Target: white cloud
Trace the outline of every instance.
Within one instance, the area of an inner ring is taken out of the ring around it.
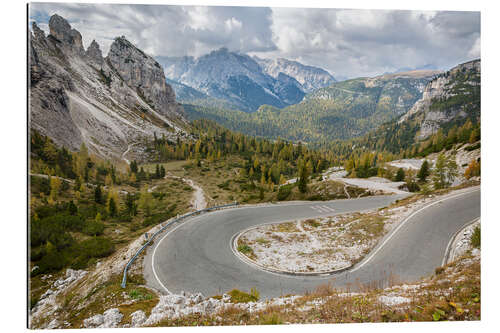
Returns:
[[[417,68],[430,65],[438,68],[447,69],[461,62],[480,56],[480,17],[478,12],[396,11],[384,10],[361,10],[243,7],[170,6],[166,5],[113,5],[46,3],[31,3],[29,19],[37,21],[42,29],[48,31],[47,24],[50,15],[57,13],[67,19],[73,27],[81,32],[86,47],[93,39],[97,40],[106,55],[114,37],[124,35],[132,42],[150,54],[165,56],[201,55],[221,47],[265,57],[284,57],[325,68],[335,75],[349,77],[374,75],[403,68]]]
[[[481,54],[481,46],[480,37],[478,37],[469,52],[468,55],[473,58],[479,58]]]
[[[227,31],[230,32],[236,29],[241,29],[242,25],[242,22],[237,20],[237,19],[233,17],[231,18],[226,20],[225,22],[225,26]]]

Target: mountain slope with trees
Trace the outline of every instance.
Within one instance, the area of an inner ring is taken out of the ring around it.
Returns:
[[[189,119],[195,119],[206,118],[214,120],[231,129],[252,135],[275,139],[279,137],[293,141],[299,141],[318,144],[336,139],[347,139],[359,136],[377,128],[380,124],[408,111],[421,96],[426,84],[439,72],[431,71],[413,71],[401,73],[385,75],[372,78],[360,78],[335,83],[328,87],[317,90],[305,96],[303,102],[280,109],[269,105],[262,105],[255,113],[247,114],[230,109],[213,106],[185,105],[186,113]]]

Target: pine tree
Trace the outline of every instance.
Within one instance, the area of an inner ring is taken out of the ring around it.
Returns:
[[[81,185],[82,185],[81,180],[79,176],[76,176],[74,186],[74,191],[80,191]]]
[[[285,183],[286,181],[285,176],[284,178],[283,174],[281,174],[279,180],[279,185],[281,185]]]
[[[161,174],[159,164],[156,164],[155,177],[156,178],[158,179],[161,178]]]
[[[118,211],[119,199],[117,191],[115,189],[111,189],[108,194],[107,209],[109,215],[113,217],[117,216]]]
[[[417,176],[420,182],[425,182],[427,177],[430,175],[429,164],[427,160],[424,160],[418,173]]]
[[[102,204],[103,199],[102,198],[102,190],[100,185],[97,185],[97,186],[94,191],[94,199],[96,203],[101,204]]]
[[[71,216],[72,215],[76,215],[78,213],[78,209],[77,207],[73,201],[73,200],[69,202],[68,206],[68,210]]]
[[[59,178],[55,177],[50,177],[50,182],[49,180],[50,188],[50,197],[54,202],[57,198],[61,187],[61,181]]]
[[[131,215],[131,216],[135,216],[137,213],[137,206],[135,202],[135,196],[128,192],[126,196],[125,202],[126,210],[127,208],[127,213]]]
[[[301,193],[305,193],[307,192],[307,188],[308,178],[309,177],[306,165],[302,164],[300,167],[299,172],[298,186],[299,190]]]
[[[117,214],[117,208],[116,203],[113,197],[110,197],[108,201],[107,208],[108,212],[111,217],[115,217]]]
[[[451,184],[458,174],[458,168],[454,156],[446,157],[443,152],[438,156],[435,167],[433,178],[434,188],[439,189],[445,188]]]
[[[405,173],[403,169],[404,168],[399,168],[397,171],[395,178],[395,181],[398,182],[403,181],[405,178]]]
[[[148,190],[146,186],[141,192],[140,194],[139,203],[139,207],[142,211],[145,216],[150,216],[153,204],[154,199],[152,195]]]
[[[137,175],[138,170],[138,166],[136,161],[135,160],[131,162],[130,165],[130,169],[131,173],[136,173]]]

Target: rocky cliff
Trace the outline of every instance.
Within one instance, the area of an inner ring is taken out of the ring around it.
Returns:
[[[120,159],[122,154],[130,144],[146,137],[152,137],[154,133],[174,139],[186,135],[183,129],[186,125],[182,108],[175,100],[175,95],[171,87],[165,83],[163,70],[157,62],[134,46],[123,37],[116,38],[108,55],[105,59],[97,42],[93,41],[86,50],[82,43],[82,35],[63,18],[56,14],[49,19],[50,34],[46,35],[34,22],[29,37],[30,100],[30,127],[50,137],[59,145],[63,145],[72,150],[77,150],[84,142],[92,152],[106,158]]]
[[[317,67],[304,65],[298,62],[282,58],[272,59],[262,59],[254,57],[259,63],[267,74],[275,78],[278,78],[280,74],[284,74],[297,80],[304,92],[309,93],[320,88],[326,87],[337,81],[335,79],[331,74],[324,70]]]
[[[463,123],[469,118],[474,122],[479,121],[480,113],[480,107],[481,63],[479,59],[468,62],[459,65],[446,72],[439,75],[426,85],[421,99],[417,101],[411,109],[399,119],[398,123],[409,122],[419,127],[417,134],[417,139],[424,139],[437,132],[440,128]]]

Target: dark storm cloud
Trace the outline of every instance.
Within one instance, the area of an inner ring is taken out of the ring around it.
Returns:
[[[47,22],[49,16],[56,13],[68,19],[72,26],[82,33],[86,46],[95,38],[106,53],[114,37],[124,35],[149,54],[166,56],[199,55],[224,46],[232,50],[254,54],[264,57],[283,57],[322,67],[340,77],[369,76],[405,68],[433,67],[446,69],[460,63],[480,56],[480,16],[478,12],[428,12],[408,11],[281,8],[126,5],[39,4],[31,4],[30,19],[38,22],[44,30],[48,31]]]

